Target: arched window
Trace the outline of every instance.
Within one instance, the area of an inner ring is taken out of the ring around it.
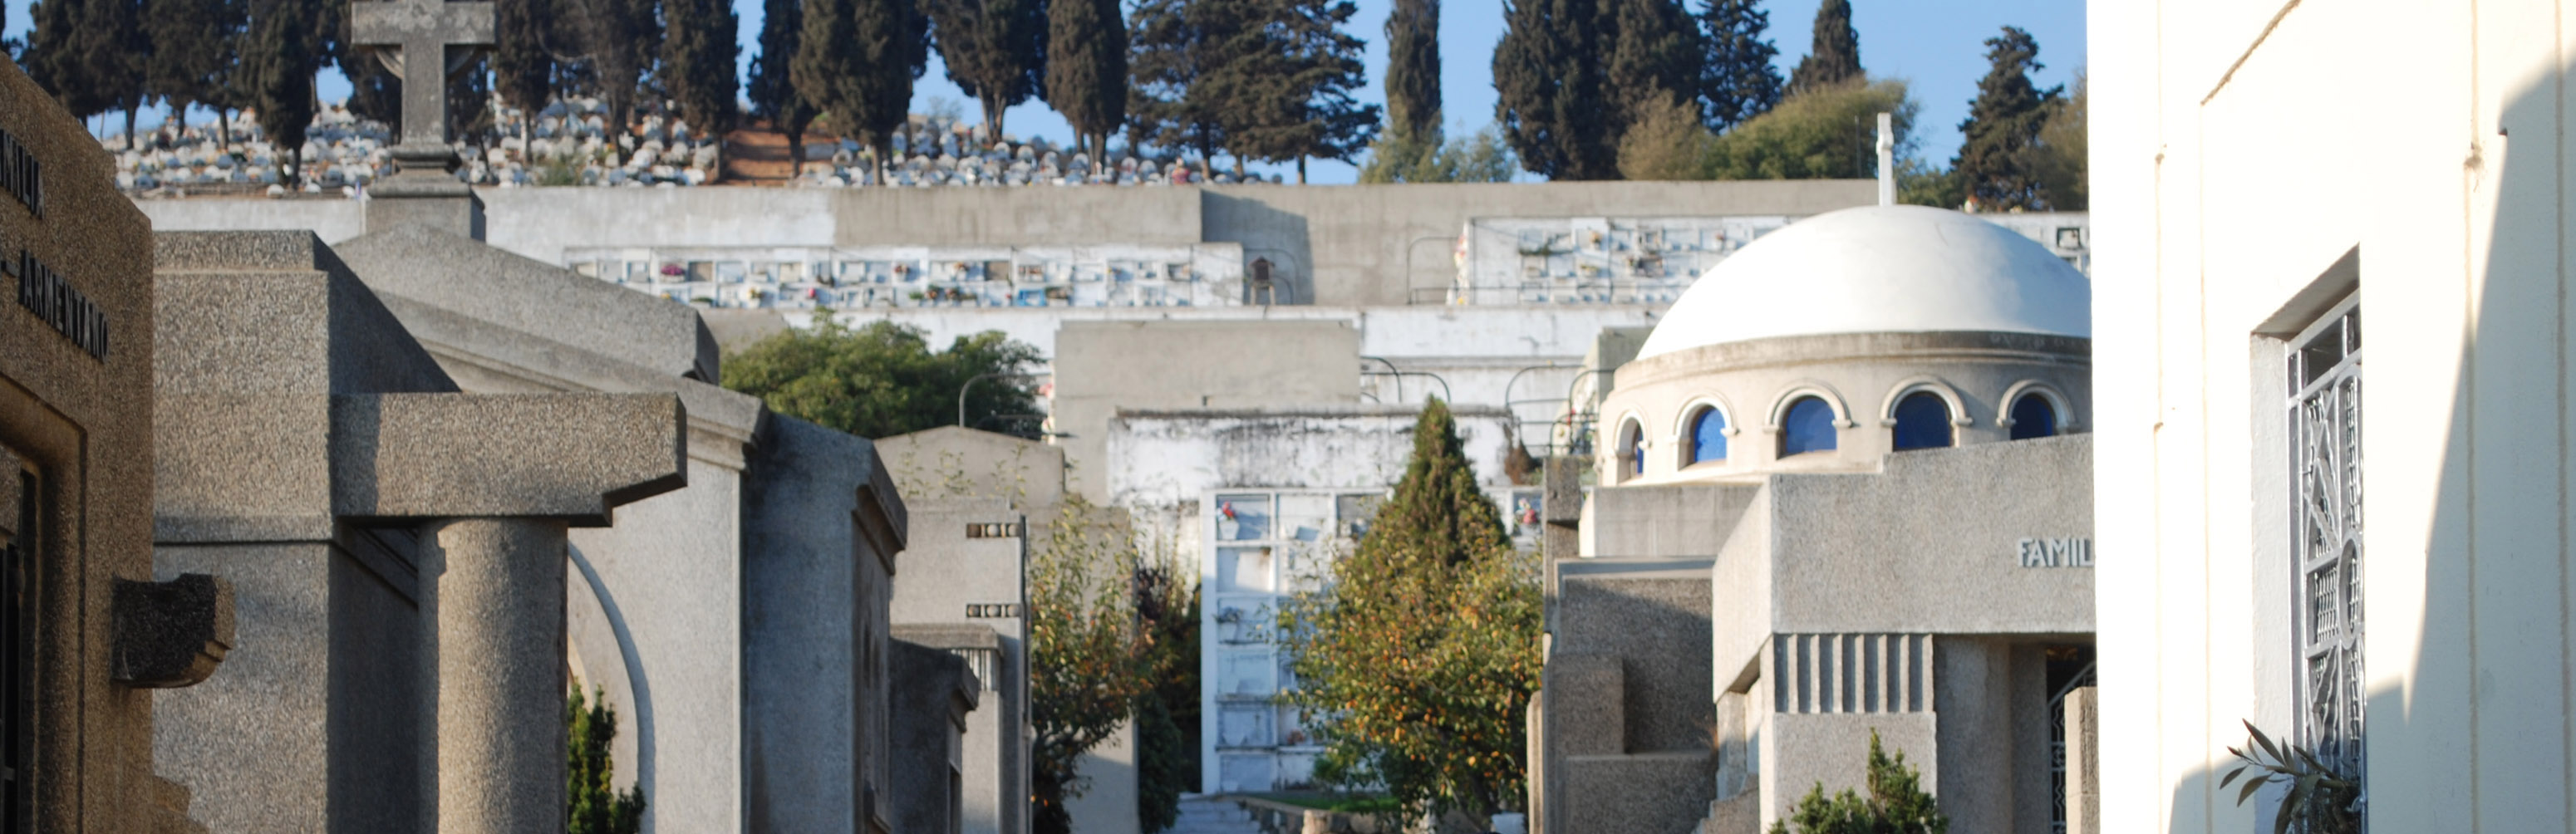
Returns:
[[[2019,440],[2054,436],[2057,432],[2057,417],[2054,406],[2047,398],[2036,393],[2025,393],[2012,404],[2010,414],[2013,424],[2009,431],[2009,440]]]
[[[1780,457],[1784,458],[1803,453],[1837,449],[1836,417],[1832,407],[1819,397],[1807,396],[1794,401],[1784,413],[1781,430]]]
[[[1726,460],[1727,455],[1726,418],[1716,407],[1704,407],[1694,413],[1690,422],[1692,443],[1690,452],[1692,464]]]
[[[1644,475],[1645,453],[1642,442],[1642,428],[1638,422],[1632,420],[1624,423],[1620,435],[1618,450],[1620,460],[1618,466],[1623,478]]]
[[[1948,447],[1955,443],[1951,415],[1946,401],[1939,395],[1928,391],[1918,391],[1902,397],[1894,411],[1894,449],[1901,450]]]

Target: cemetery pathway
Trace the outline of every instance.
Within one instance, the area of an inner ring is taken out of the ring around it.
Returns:
[[[1262,834],[1262,830],[1252,819],[1250,814],[1233,801],[1221,798],[1202,796],[1184,796],[1179,803],[1179,816],[1174,826],[1166,830],[1166,834]]]

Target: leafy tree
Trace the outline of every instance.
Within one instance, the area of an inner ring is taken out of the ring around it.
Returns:
[[[1527,170],[1554,180],[1608,180],[1617,176],[1615,137],[1601,128],[1613,115],[1604,97],[1600,16],[1596,0],[1509,0],[1505,8],[1507,30],[1494,52],[1492,73],[1498,95],[1496,115],[1504,136]]]
[[[1708,157],[1715,138],[1703,124],[1696,102],[1682,99],[1668,99],[1645,113],[1639,122],[1630,126],[1621,138],[1619,161],[1622,177],[1631,180],[1650,181],[1706,179],[1709,175]]]
[[[2052,210],[2083,211],[2089,207],[2087,101],[2087,77],[2079,69],[2070,93],[2054,102],[2033,146],[2031,169]]]
[[[223,89],[229,65],[237,59],[235,35],[240,23],[234,17],[242,8],[229,0],[149,0],[143,26],[152,46],[147,67],[146,87],[167,104],[172,116],[184,120],[186,111],[193,105],[218,103],[223,97]]]
[[[1813,39],[1810,53],[1802,59],[1792,74],[1787,93],[1795,94],[1862,81],[1866,75],[1859,59],[1858,35],[1851,22],[1850,0],[1822,0],[1813,25]]]
[[[1051,0],[1047,7],[1049,33],[1045,69],[1045,99],[1077,132],[1077,144],[1098,162],[1104,157],[1107,138],[1126,123],[1128,104],[1128,32],[1117,0]]]
[[[1035,549],[1028,570],[1029,685],[1032,726],[1032,829],[1040,834],[1069,834],[1072,824],[1064,803],[1083,794],[1085,787],[1077,768],[1079,758],[1132,718],[1136,702],[1150,691],[1151,632],[1139,627],[1132,573],[1143,561],[1126,526],[1077,498],[1067,504],[1050,525],[1044,547]]]
[[[1898,158],[1898,203],[1959,209],[1965,204],[1966,194],[1962,180],[1951,169],[1918,159]]]
[[[1440,0],[1396,0],[1383,28],[1390,57],[1385,82],[1387,132],[1438,145],[1442,128],[1441,59],[1438,40]]]
[[[1324,589],[1294,598],[1280,615],[1280,629],[1299,688],[1288,696],[1304,713],[1328,751],[1317,760],[1317,777],[1346,785],[1381,784],[1409,818],[1460,810],[1479,819],[1520,803],[1525,771],[1524,707],[1538,683],[1542,599],[1533,558],[1511,546],[1492,500],[1479,488],[1446,405],[1434,399],[1414,429],[1414,447],[1405,472],[1352,553],[1333,562]]]
[[[1614,143],[1636,124],[1678,102],[1695,102],[1702,89],[1704,50],[1697,28],[1679,0],[1607,0],[1601,28],[1604,34],[1604,91],[1614,102],[1610,129]]]
[[[922,0],[922,11],[928,16],[948,77],[981,106],[984,123],[993,137],[1001,136],[1007,109],[1037,95],[1045,81],[1048,41],[1048,11],[1043,0]]]
[[[790,73],[798,92],[829,116],[833,129],[870,147],[876,164],[877,181],[883,182],[884,167],[891,154],[891,133],[907,118],[913,83],[927,60],[926,30],[911,0],[808,0],[798,47]]]
[[[1220,116],[1229,105],[1204,83],[1205,77],[1227,64],[1243,47],[1247,3],[1255,0],[1138,0],[1129,18],[1130,51],[1128,65],[1132,82],[1128,92],[1131,144],[1149,143],[1166,148],[1195,150],[1200,159],[1210,159],[1227,146]]]
[[[554,96],[555,61],[549,48],[553,35],[551,30],[557,14],[556,3],[551,0],[496,0],[496,45],[490,60],[495,78],[495,90],[506,103],[523,111],[521,138],[523,144],[529,140],[538,114]]]
[[[932,352],[920,328],[879,320],[854,328],[825,315],[810,329],[793,329],[767,338],[726,359],[722,366],[722,382],[726,388],[760,397],[773,410],[862,437],[886,437],[954,423],[959,391],[973,378],[988,374],[1023,374],[1040,361],[1036,349],[992,331],[956,338],[945,352]],[[967,415],[970,429],[995,418],[1035,413],[1035,398],[1023,380],[999,376],[978,381],[968,390]]]
[[[1698,22],[1703,35],[1705,76],[1699,97],[1708,129],[1719,133],[1769,110],[1778,103],[1783,93],[1783,80],[1772,63],[1778,49],[1765,37],[1769,14],[1757,7],[1757,0],[1703,0]]]
[[[1906,765],[1901,751],[1891,758],[1883,752],[1877,732],[1872,730],[1867,779],[1869,794],[1865,799],[1847,788],[1828,799],[1818,782],[1786,818],[1774,821],[1770,834],[1946,834],[1948,821],[1939,811],[1933,797],[1921,789],[1918,772]]]
[[[755,116],[766,119],[787,137],[793,173],[801,173],[805,162],[804,141],[806,132],[817,115],[817,108],[796,89],[791,77],[792,58],[796,54],[803,24],[803,0],[765,0],[763,26],[759,39],[761,53],[754,59],[748,92]]]
[[[1440,145],[1417,147],[1382,135],[1373,154],[1360,172],[1360,181],[1370,183],[1408,182],[1431,183],[1473,182],[1478,183],[1511,182],[1521,166],[1498,126],[1489,125],[1473,134],[1449,139]]]
[[[1908,95],[1906,83],[1892,80],[1840,86],[1790,94],[1774,109],[1720,136],[1711,146],[1711,172],[1716,179],[1775,179],[1864,178],[1875,176],[1875,115],[1881,112],[1893,113],[1899,159],[1910,158],[1916,145],[1911,126],[1921,106]]]
[[[1199,667],[1199,594],[1195,574],[1167,561],[1140,567],[1135,572],[1134,601],[1140,623],[1149,641],[1145,649],[1144,671],[1150,688],[1138,697],[1134,724],[1137,736],[1138,808],[1143,830],[1150,832],[1166,829],[1177,821],[1180,794],[1197,790],[1200,710]]]
[[[2000,36],[1986,40],[1990,69],[1980,83],[1969,117],[1959,125],[1965,140],[1952,167],[1963,180],[1971,198],[1985,209],[2044,209],[2051,205],[2034,169],[2032,150],[2062,88],[2038,89],[2029,81],[2029,72],[2044,67],[2036,59],[2039,47],[2026,31],[2007,25]]]
[[[663,63],[658,75],[667,94],[677,103],[680,115],[695,136],[717,137],[733,126],[737,116],[737,68],[739,19],[730,0],[665,0],[662,5],[665,28]]]
[[[576,679],[567,700],[568,757],[567,834],[637,834],[640,830],[646,803],[639,786],[631,786],[621,794],[612,787],[614,766],[610,746],[616,734],[617,714],[594,687],[594,697],[586,700]]]
[[[1380,107],[1358,103],[1350,92],[1364,83],[1363,42],[1341,28],[1357,10],[1349,0],[1232,0],[1244,4],[1246,16],[1230,38],[1225,62],[1201,78],[1201,85],[1223,104],[1217,112],[1218,122],[1238,163],[1245,158],[1296,162],[1299,182],[1305,182],[1307,157],[1350,159],[1376,135]]]

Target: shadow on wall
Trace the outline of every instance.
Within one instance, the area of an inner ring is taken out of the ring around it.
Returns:
[[[1273,305],[1311,305],[1316,303],[1312,249],[1307,219],[1302,215],[1277,209],[1257,199],[1228,195],[1202,189],[1202,216],[1211,241],[1238,242],[1243,248],[1247,286],[1254,273],[1252,263],[1260,258],[1270,260],[1275,284]]]
[[[2378,831],[2506,830],[2564,823],[2572,774],[2569,704],[2576,703],[2570,648],[2576,648],[2576,575],[2569,566],[2570,420],[2566,397],[2576,374],[2567,340],[2571,306],[2562,232],[2570,224],[2559,147],[2572,115],[2553,90],[2568,72],[2562,65],[2505,99],[2500,123],[2480,138],[2469,176],[2493,196],[2492,232],[2482,270],[2468,277],[2475,310],[2465,310],[2431,508],[2381,473],[2382,493],[2396,495],[2366,514],[2375,519],[2432,511],[2426,541],[2366,538],[2363,577],[2374,554],[2382,567],[2412,551],[2424,553],[2420,578],[2382,572],[2381,599],[2414,591],[2403,580],[2421,581],[2421,619],[2364,621],[2364,634],[2415,638],[2417,647],[2405,670],[2373,668],[2342,694],[2365,702],[2369,830]],[[2282,792],[2277,784],[2236,809],[2237,786],[2218,789],[2217,778],[2234,765],[2223,750],[2211,750],[2211,763],[2178,779],[2171,801],[2171,830],[2231,830],[2221,820],[2252,819],[2256,830],[2269,830]],[[2362,312],[2384,322],[2440,313],[2371,306],[2370,289],[2435,278],[2370,269],[2369,251],[2361,251]],[[2430,374],[2364,376],[2363,402],[2378,402],[2382,412],[2426,392],[2396,387],[2389,379],[2428,379]],[[2401,368],[2401,348],[2430,347],[2444,323],[2429,322],[2408,330],[2383,325],[2376,334],[2427,333],[2420,346],[2404,343],[2405,335],[2380,336],[2381,367]],[[2288,715],[2294,710],[2239,705],[2247,715]],[[2310,598],[2256,599],[2256,605],[2311,604]],[[2218,706],[2208,719],[2231,724],[2239,717]],[[2346,613],[2366,613],[2357,599],[2345,599]],[[2254,568],[2289,573],[2278,559]],[[2382,433],[2379,448],[2389,448],[2398,435]],[[2291,652],[2288,642],[2256,652]],[[2257,525],[2258,536],[2289,532]],[[2280,738],[2293,728],[2264,726]]]

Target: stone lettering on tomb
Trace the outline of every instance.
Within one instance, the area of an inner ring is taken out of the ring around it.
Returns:
[[[2020,566],[2026,568],[2091,568],[2094,564],[2093,546],[2089,538],[2074,537],[2070,538],[2024,538],[2017,541],[2017,558]]]
[[[41,165],[12,134],[0,130],[0,189],[4,189],[38,218],[43,216],[43,191],[41,181]]]
[[[109,327],[105,313],[100,308],[30,253],[21,249],[13,266],[7,270],[18,279],[17,301],[20,305],[36,315],[56,331],[72,341],[95,359],[103,361],[107,358]]]

